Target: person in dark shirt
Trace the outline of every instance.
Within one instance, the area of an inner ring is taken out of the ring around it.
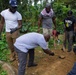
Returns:
[[[66,48],[66,43],[68,40],[68,51],[69,53],[72,49],[73,41],[73,35],[75,23],[75,16],[74,18],[73,13],[70,9],[67,13],[67,16],[64,20],[64,35],[63,48],[63,52]]]

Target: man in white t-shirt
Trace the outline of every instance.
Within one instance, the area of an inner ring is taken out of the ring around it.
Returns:
[[[38,65],[34,63],[34,49],[38,46],[40,46],[46,54],[48,54],[54,56],[54,53],[49,50],[47,46],[47,41],[49,41],[50,37],[50,35],[49,34],[43,35],[38,33],[32,32],[33,33],[28,33],[21,36],[17,38],[15,44],[14,42],[15,49],[18,55],[19,62],[18,75],[24,75],[25,74],[25,70],[27,59],[27,54],[29,54],[28,68],[29,67],[36,66]]]
[[[0,33],[1,33],[4,26],[4,22],[5,23],[6,37],[7,42],[10,50],[11,50],[11,56],[10,60],[13,61],[17,58],[15,56],[16,54],[15,53],[13,44],[18,36],[19,36],[19,30],[22,26],[22,18],[21,14],[17,11],[17,1],[15,0],[11,0],[9,1],[9,5],[10,5],[8,9],[3,10],[0,14],[1,16],[0,29]]]

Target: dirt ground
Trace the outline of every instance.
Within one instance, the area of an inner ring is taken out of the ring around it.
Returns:
[[[26,67],[26,75],[67,75],[67,73],[71,70],[73,66],[75,61],[76,61],[76,55],[72,52],[67,52],[67,49],[64,53],[61,49],[59,44],[58,46],[60,47],[56,49],[51,49],[55,54],[55,56],[50,56],[46,54],[40,49],[35,50],[35,62],[39,65],[35,67],[29,67],[31,68]],[[16,61],[11,64],[16,68],[18,68],[17,65]],[[64,59],[60,59],[59,56],[60,55],[66,56],[65,57]]]

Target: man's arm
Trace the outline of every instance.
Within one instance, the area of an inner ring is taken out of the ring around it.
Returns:
[[[18,20],[18,27],[16,28],[20,29],[22,26],[22,20]]]
[[[54,56],[54,53],[48,49],[43,49],[43,50],[46,54],[50,54],[48,55]]]
[[[0,27],[0,35],[2,31],[4,26],[5,21],[3,16],[1,16]]]
[[[56,27],[56,17],[54,16],[53,15],[52,19],[54,26],[55,29]]]

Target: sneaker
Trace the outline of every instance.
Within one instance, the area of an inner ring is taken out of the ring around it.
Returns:
[[[29,64],[28,67],[34,67],[38,65],[39,64],[34,63],[33,64]]]

